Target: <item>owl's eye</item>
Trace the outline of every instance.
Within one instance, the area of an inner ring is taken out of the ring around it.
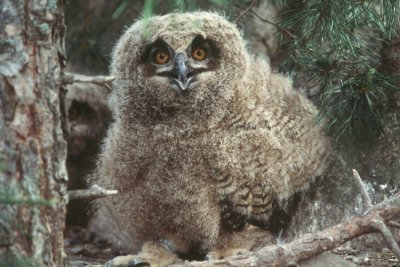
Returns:
[[[203,61],[206,58],[207,54],[205,49],[201,48],[197,48],[192,51],[192,56],[195,60],[199,61]]]
[[[169,53],[164,51],[159,50],[154,53],[154,60],[156,64],[166,64],[169,60],[170,58]]]

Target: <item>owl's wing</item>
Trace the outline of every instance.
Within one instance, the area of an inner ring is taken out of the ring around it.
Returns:
[[[216,137],[212,140],[217,140],[210,149],[209,160],[210,169],[216,182],[216,189],[221,211],[222,224],[233,230],[239,230],[249,221],[268,223],[273,212],[287,204],[288,200],[296,193],[307,188],[315,176],[320,175],[324,169],[326,160],[329,155],[329,148],[327,140],[323,135],[321,129],[315,122],[316,108],[301,94],[293,90],[290,80],[275,74],[270,74],[269,79],[264,79],[265,85],[258,84],[257,88],[240,91],[232,104],[229,108],[230,112],[221,122],[216,131]],[[249,85],[256,86],[263,74],[259,73],[250,77],[252,81]],[[269,90],[260,90],[267,87]]]
[[[236,231],[241,230],[249,220],[260,221],[266,222],[271,214],[276,202],[275,189],[281,181],[276,181],[277,173],[274,173],[276,169],[270,166],[282,156],[281,145],[267,128],[259,127],[256,129],[243,128],[233,132],[225,133],[225,137],[217,138],[218,141],[208,153],[207,160],[214,179],[216,183],[215,185],[221,213],[221,221],[224,228]]]

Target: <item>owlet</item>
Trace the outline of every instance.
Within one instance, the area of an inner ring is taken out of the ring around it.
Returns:
[[[109,101],[114,120],[107,133],[92,181],[106,188],[119,190],[119,195],[97,200],[95,226],[113,245],[120,253],[132,253],[137,255],[117,258],[109,262],[109,267],[129,262],[141,264],[147,262],[156,267],[180,261],[178,255],[186,255],[194,252],[222,257],[255,247],[271,238],[266,231],[249,225],[269,225],[273,210],[284,206],[289,198],[297,192],[307,189],[314,178],[323,172],[329,153],[329,143],[315,119],[317,109],[299,92],[294,90],[289,79],[271,72],[268,60],[250,55],[237,28],[220,15],[206,12],[178,13],[141,19],[128,28],[117,43],[112,55],[111,72],[116,78]]]

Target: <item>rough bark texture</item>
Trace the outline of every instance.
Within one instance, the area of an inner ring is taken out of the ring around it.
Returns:
[[[60,81],[60,74],[64,59],[64,30],[63,1],[51,0],[45,1],[23,0],[1,0],[0,11],[0,188],[0,266],[63,266],[63,231],[64,227],[66,182],[67,178],[65,165],[66,145],[61,128],[59,95],[63,91]]]

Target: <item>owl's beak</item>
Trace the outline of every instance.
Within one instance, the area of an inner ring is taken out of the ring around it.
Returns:
[[[188,60],[185,54],[179,53],[175,58],[174,67],[173,72],[177,77],[172,78],[173,82],[179,87],[181,91],[183,91],[187,90],[190,83],[192,82],[193,78],[193,70],[188,65]]]

